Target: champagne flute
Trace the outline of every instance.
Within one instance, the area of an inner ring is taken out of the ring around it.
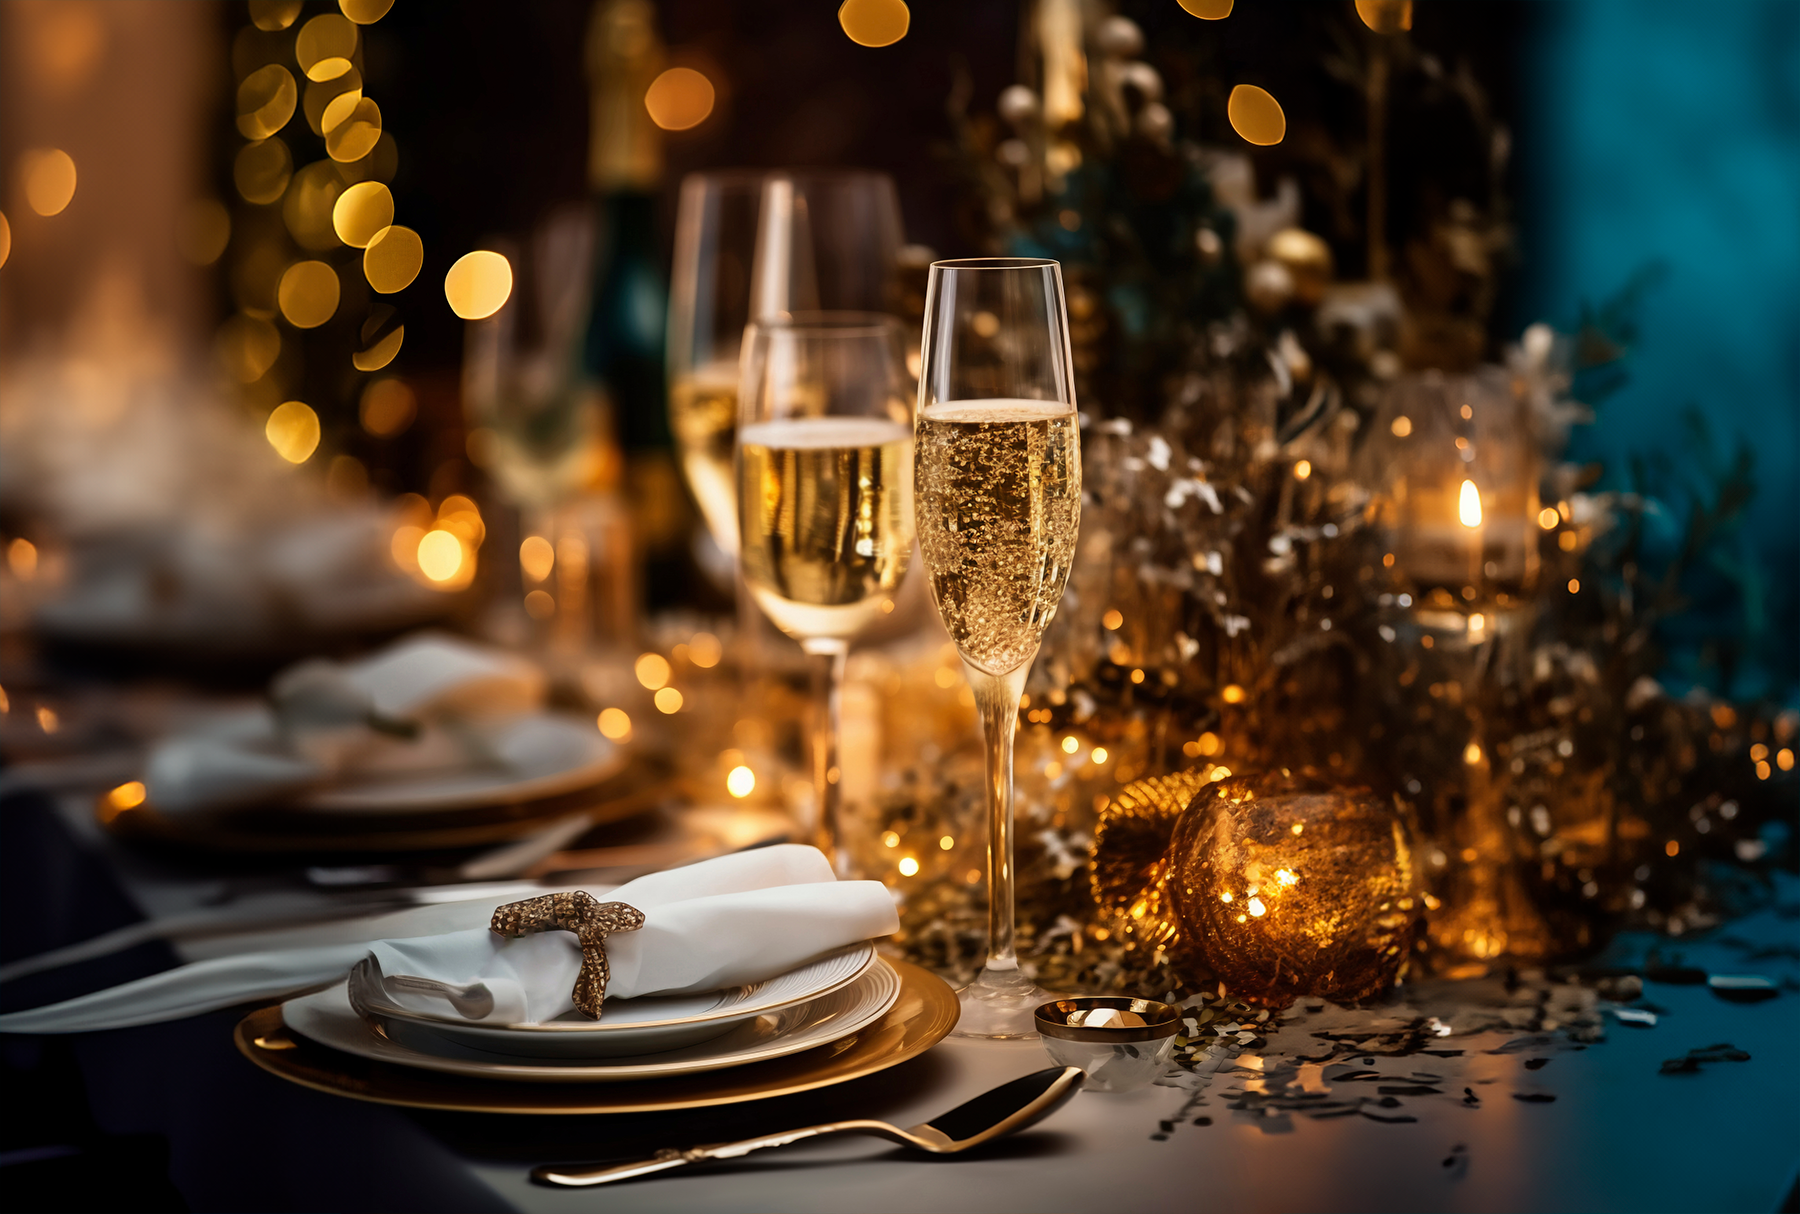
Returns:
[[[727,170],[690,174],[682,180],[677,216],[667,344],[670,419],[683,471],[710,533],[721,551],[734,559],[738,551],[734,446],[738,409],[739,358],[745,330],[752,317],[752,280],[765,175],[758,170]]]
[[[1012,763],[1017,717],[1027,672],[1062,596],[1075,550],[1080,513],[1081,478],[1079,436],[1063,286],[1057,261],[998,257],[939,262],[930,267],[917,408],[916,471],[919,542],[932,597],[966,667],[987,747],[989,940],[986,964],[963,992],[957,1035],[994,1038],[1034,1036],[1033,1010],[1050,997],[1021,973],[1015,952]]]
[[[836,754],[842,679],[849,645],[854,636],[887,609],[907,570],[914,539],[911,377],[906,370],[901,327],[896,319],[880,314],[824,312],[757,321],[747,329],[742,370],[736,464],[740,550],[744,579],[757,604],[777,627],[799,642],[812,664],[815,702],[813,757],[817,812],[815,840],[841,873],[847,866],[837,835],[840,781]]]
[[[678,210],[668,329],[668,375],[671,422],[686,477],[713,538],[721,550],[734,558],[739,552],[733,438],[737,422],[740,355],[749,322],[804,311],[892,311],[902,233],[897,193],[889,175],[859,170],[760,171],[740,169],[694,173],[683,179]]]

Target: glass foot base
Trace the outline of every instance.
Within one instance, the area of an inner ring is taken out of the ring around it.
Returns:
[[[988,1039],[1031,1038],[1038,1036],[1033,1013],[1042,1004],[1057,997],[1036,986],[1017,969],[999,970],[984,968],[972,983],[958,992],[961,1015],[952,1035]]]

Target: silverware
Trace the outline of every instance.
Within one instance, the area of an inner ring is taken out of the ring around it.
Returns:
[[[1085,1076],[1079,1067],[1052,1067],[1013,1080],[927,1122],[904,1129],[882,1121],[861,1119],[827,1123],[734,1142],[693,1147],[687,1150],[664,1150],[645,1161],[594,1168],[564,1168],[547,1165],[532,1169],[532,1180],[555,1186],[584,1187],[637,1177],[707,1160],[733,1158],[758,1150],[836,1133],[870,1134],[935,1154],[956,1154],[1038,1123],[1066,1103],[1081,1087]]]

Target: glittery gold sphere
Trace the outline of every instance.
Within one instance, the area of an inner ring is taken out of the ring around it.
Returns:
[[[1197,977],[1220,979],[1237,998],[1283,1007],[1304,994],[1348,1003],[1372,997],[1391,986],[1410,950],[1420,912],[1413,859],[1404,819],[1395,806],[1365,789],[1334,787],[1311,773],[1282,771],[1209,781],[1198,773],[1180,773],[1127,785],[1103,813],[1096,841],[1093,883],[1097,902],[1133,937],[1178,959]]]
[[[1365,790],[1334,788],[1304,775],[1277,774],[1231,778],[1206,786],[1185,809],[1171,840],[1168,885],[1174,917],[1186,942],[1238,997],[1280,1007],[1305,994],[1347,1003],[1369,998],[1390,986],[1409,951],[1417,919],[1414,866],[1403,819],[1394,806]]]
[[[1286,267],[1293,279],[1295,298],[1309,307],[1318,306],[1333,278],[1334,264],[1330,248],[1323,239],[1315,234],[1300,228],[1286,228],[1269,237],[1264,256]]]

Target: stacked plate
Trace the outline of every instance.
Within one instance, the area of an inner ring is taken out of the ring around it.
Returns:
[[[824,956],[767,981],[707,994],[608,1000],[600,1022],[572,1012],[565,1018],[539,1024],[498,1024],[469,1020],[452,1003],[469,996],[447,988],[441,995],[442,1010],[422,1010],[394,999],[372,957],[359,964],[344,984],[283,1003],[280,1014],[288,1029],[320,1044],[366,1059],[463,1077],[537,1083],[621,1082],[689,1075],[774,1059],[842,1041],[885,1016],[901,996],[901,976],[865,942]]]

